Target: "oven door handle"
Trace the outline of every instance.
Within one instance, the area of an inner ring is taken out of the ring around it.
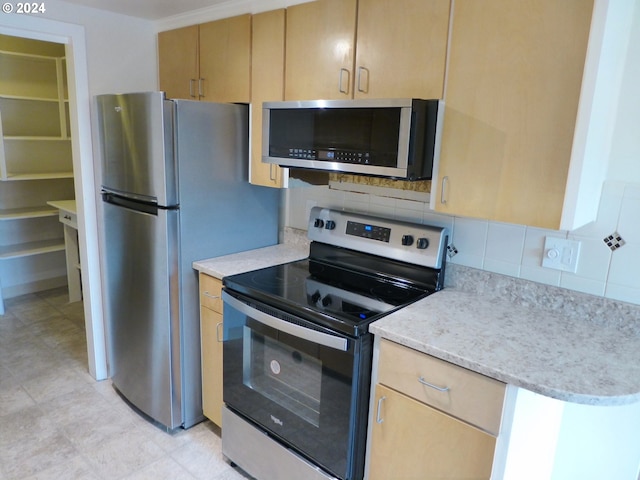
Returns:
[[[289,334],[333,349],[344,351],[348,351],[348,339],[332,335],[306,328],[302,326],[282,320],[254,308],[248,305],[223,291],[222,294],[223,301],[233,308],[259,322],[275,329]]]

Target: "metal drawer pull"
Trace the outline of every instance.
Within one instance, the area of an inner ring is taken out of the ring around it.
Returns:
[[[222,337],[220,335],[220,328],[223,324],[223,322],[220,322],[216,324],[216,338],[218,343],[222,343],[223,341]]]
[[[195,98],[194,88],[194,82],[197,80],[193,79],[190,79],[189,82],[189,93],[190,97]]]
[[[219,299],[222,297],[219,295],[213,295],[208,292],[209,291],[204,291],[203,294],[205,296],[212,299]]]
[[[386,398],[386,396],[382,396],[378,401],[377,408],[376,422],[379,424],[383,423],[384,419],[382,418],[381,417],[381,409],[382,403]]]
[[[419,377],[418,380],[420,383],[424,385],[434,389],[440,392],[446,392],[450,390],[450,388],[448,387],[440,387],[436,385],[430,383],[426,381],[423,377]]]

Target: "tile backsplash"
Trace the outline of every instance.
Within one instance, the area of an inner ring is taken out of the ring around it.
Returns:
[[[614,181],[604,183],[597,221],[572,231],[556,231],[484,220],[443,215],[430,210],[426,193],[423,197],[412,195],[401,199],[395,191],[392,196],[384,196],[381,190],[359,186],[355,192],[343,187],[309,186],[286,189],[284,210],[285,226],[306,230],[309,212],[314,205],[383,216],[412,222],[432,224],[449,228],[452,233],[451,243],[458,252],[449,258],[449,262],[482,270],[640,305],[640,185]],[[563,272],[542,267],[545,236],[550,236],[580,241],[581,249],[576,273]],[[612,250],[603,239],[615,234],[624,239],[619,248]]]

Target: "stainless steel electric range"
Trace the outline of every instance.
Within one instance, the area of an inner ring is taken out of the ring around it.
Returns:
[[[357,480],[363,478],[373,342],[368,326],[372,322],[441,289],[444,281],[446,247],[448,235],[445,229],[314,207],[309,220],[310,256],[306,259],[224,278],[223,399],[222,451],[224,455],[258,480],[304,480],[327,479]]]

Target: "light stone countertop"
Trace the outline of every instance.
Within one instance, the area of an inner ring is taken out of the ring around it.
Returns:
[[[302,244],[291,244],[287,243],[262,248],[223,256],[210,259],[193,262],[193,268],[200,272],[207,274],[216,278],[221,279],[225,276],[241,273],[297,260],[303,259],[308,257],[309,249],[308,245]]]
[[[601,325],[532,307],[527,308],[481,294],[467,292],[454,288],[445,288],[372,324],[369,329],[374,334],[507,383],[550,397],[570,402],[594,405],[621,405],[640,401],[640,336],[611,325]]]
[[[445,289],[379,320],[370,326],[370,331],[377,335],[507,383],[559,400],[592,405],[621,405],[640,401],[640,306],[619,302],[451,264],[447,266]],[[291,232],[282,244],[195,262],[193,268],[217,278],[306,258],[310,248],[303,232]]]

